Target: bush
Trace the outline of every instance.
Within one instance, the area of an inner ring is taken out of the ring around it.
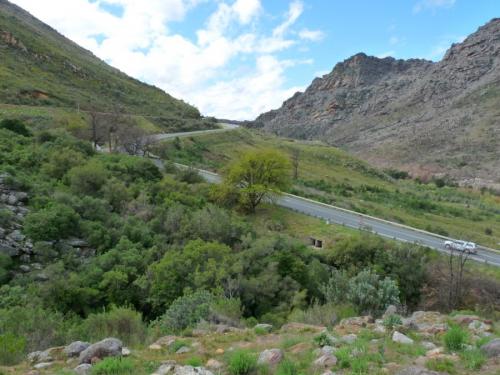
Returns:
[[[256,367],[257,363],[257,359],[255,355],[246,351],[242,350],[238,350],[231,354],[229,361],[228,368],[230,375],[246,375],[252,372]]]
[[[58,203],[52,203],[47,207],[35,212],[31,212],[27,215],[24,226],[25,233],[34,241],[46,241],[63,239],[76,234],[78,229],[80,216],[74,211],[74,209],[66,205]]]
[[[16,335],[9,333],[0,336],[0,365],[4,365],[8,366],[17,364],[22,361],[24,357],[24,353],[26,345],[26,340],[22,337],[17,337]]]
[[[296,365],[291,361],[287,359],[285,359],[279,364],[276,372],[275,375],[297,375],[298,371]]]
[[[483,365],[486,361],[486,357],[484,353],[479,349],[469,349],[471,350],[466,350],[461,353],[460,355],[465,367],[470,370],[479,370]]]
[[[433,359],[426,362],[426,367],[431,370],[437,372],[451,374],[455,373],[455,366],[454,362],[449,359]]]
[[[0,122],[0,129],[6,129],[13,132],[26,137],[32,136],[30,131],[21,120],[17,119],[5,119]]]
[[[443,338],[445,346],[448,351],[458,351],[462,350],[468,338],[467,332],[458,325],[453,325],[445,334]]]
[[[130,308],[122,307],[112,307],[110,311],[105,311],[101,313],[90,314],[84,321],[79,329],[83,338],[89,341],[98,341],[108,337],[116,337],[120,339],[127,345],[135,345],[143,342],[146,336],[146,327],[142,320],[142,314]]]
[[[214,296],[210,293],[205,291],[197,291],[197,292],[180,297],[173,302],[163,316],[159,320],[160,327],[162,331],[170,333],[177,333],[186,328],[193,326],[201,320],[209,317],[211,304],[214,300]]]
[[[186,365],[189,365],[195,367],[201,367],[203,364],[203,359],[197,356],[193,356],[186,360]]]
[[[318,346],[320,347],[327,346],[332,346],[334,343],[330,336],[327,332],[323,332],[313,338],[314,343]]]
[[[183,340],[176,339],[169,347],[169,351],[172,353],[176,353],[180,348],[185,347],[189,347],[190,345],[187,341]]]
[[[394,326],[403,324],[402,323],[402,320],[400,316],[396,314],[393,314],[388,316],[384,319],[383,324],[384,326],[390,328],[391,330]]]
[[[104,184],[109,180],[109,173],[100,163],[93,161],[81,166],[73,167],[68,173],[68,178],[72,189],[75,193],[85,195],[96,195]]]
[[[133,363],[130,359],[126,358],[114,357],[108,357],[99,362],[93,366],[91,371],[91,375],[118,375],[135,374],[136,372]]]

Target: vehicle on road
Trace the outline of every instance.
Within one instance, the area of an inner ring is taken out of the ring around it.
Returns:
[[[455,250],[469,253],[473,254],[477,254],[477,249],[476,244],[472,242],[462,241],[461,240],[457,241],[447,240],[449,241],[445,241],[445,248],[449,250]]]

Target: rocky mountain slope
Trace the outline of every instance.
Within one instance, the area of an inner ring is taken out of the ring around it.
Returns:
[[[423,177],[439,174],[453,177],[465,184],[493,185],[500,183],[500,169],[498,165],[500,152],[500,19],[496,18],[480,28],[461,43],[452,45],[442,60],[436,63],[418,59],[399,60],[389,57],[381,59],[360,53],[336,65],[332,72],[320,78],[316,78],[304,93],[298,93],[283,103],[282,107],[259,116],[252,125],[283,136],[307,139],[321,139],[342,147],[376,164],[404,169]]]
[[[197,109],[175,98],[155,87],[143,83],[126,75],[118,70],[108,65],[89,52],[63,36],[22,9],[5,0],[0,0],[0,103],[77,108],[78,104],[82,109],[93,107],[101,111],[112,111],[117,104],[127,113],[163,116],[159,121],[186,119],[198,119],[200,115]]]

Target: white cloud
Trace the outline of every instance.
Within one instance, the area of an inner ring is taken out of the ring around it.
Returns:
[[[441,60],[445,53],[451,46],[451,44],[456,43],[460,43],[464,41],[466,37],[464,36],[443,36],[439,42],[433,46],[426,58],[430,60],[437,61]]]
[[[299,38],[303,40],[314,41],[314,42],[322,40],[324,37],[324,33],[320,30],[310,30],[306,28],[305,28],[300,31],[299,32]]]
[[[171,94],[196,105],[204,114],[237,119],[250,119],[265,111],[277,106],[301,87],[287,87],[285,70],[296,64],[312,64],[310,59],[299,61],[282,60],[275,55],[279,52],[296,46],[301,47],[305,41],[319,41],[323,35],[322,31],[304,28],[299,31],[292,29],[304,10],[303,2],[296,0],[291,1],[281,23],[268,32],[261,32],[256,26],[263,11],[260,0],[55,0],[13,0],[17,4],[109,63],[130,75],[156,85]],[[189,11],[201,3],[207,1],[215,1],[216,9],[195,32],[195,38],[188,38],[175,32],[173,21],[179,22],[184,21]],[[111,14],[106,10],[108,5],[121,8],[120,14]],[[243,63],[235,63],[238,57]]]
[[[433,11],[434,12],[439,8],[450,8],[454,5],[456,0],[420,0],[414,5],[413,9],[413,13],[418,13],[422,11],[429,10]]]
[[[389,40],[389,44],[391,45],[395,45],[399,43],[400,42],[400,38],[396,36],[391,36]]]

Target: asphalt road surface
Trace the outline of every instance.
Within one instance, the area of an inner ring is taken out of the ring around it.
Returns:
[[[395,223],[372,217],[296,196],[288,194],[284,194],[275,201],[277,205],[311,216],[319,218],[332,223],[338,224],[357,229],[363,229],[394,240],[405,242],[414,243],[434,249],[444,253],[451,252],[444,247],[444,241],[451,238],[448,238]],[[500,266],[500,252],[492,250],[479,246],[477,254],[470,254],[469,258],[477,261],[491,264],[496,266]],[[178,136],[187,136],[199,134],[226,131],[230,129],[228,124],[222,129],[208,130],[183,133],[162,134],[157,136],[159,140],[171,138]],[[205,170],[197,169],[198,173],[210,183],[218,183],[222,180],[218,174]],[[163,165],[160,160],[154,159],[155,163],[159,166]],[[180,164],[175,164],[181,168],[189,168],[188,166]]]

